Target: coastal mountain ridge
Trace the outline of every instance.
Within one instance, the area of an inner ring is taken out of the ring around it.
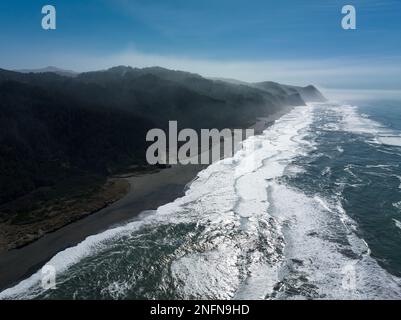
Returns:
[[[324,100],[321,94],[313,85],[304,88],[284,85],[272,82],[265,82],[247,85],[207,79],[197,74],[154,67],[140,69],[123,66],[118,66],[106,70],[81,73],[73,77],[61,75],[58,68],[44,68],[44,72],[24,73],[0,69],[0,135],[1,147],[0,152],[1,176],[0,203],[13,199],[44,185],[52,184],[70,170],[89,171],[105,175],[131,163],[144,163],[145,135],[150,128],[167,128],[168,120],[177,120],[180,128],[188,127],[196,129],[205,128],[247,127],[253,123],[256,117],[263,117],[275,112],[284,106],[304,105],[306,101]]]
[[[36,69],[24,69],[14,70],[15,72],[26,73],[54,73],[63,76],[74,77],[78,75],[80,73],[71,70],[67,70],[59,68],[52,66],[47,66],[47,67]]]
[[[146,167],[146,133],[153,128],[167,129],[169,120],[177,120],[179,129],[187,128],[200,129],[246,128],[252,125],[258,117],[266,117],[290,106],[304,105],[310,101],[324,101],[322,94],[313,86],[301,87],[289,86],[271,82],[251,84],[209,79],[193,73],[154,67],[140,69],[123,66],[118,66],[106,70],[80,73],[73,76],[57,68],[45,68],[41,71],[19,72],[0,69],[0,223],[25,224],[46,219],[46,215],[58,215],[55,208],[44,214],[37,208],[46,207],[57,208],[57,205],[48,205],[48,201],[65,202],[72,190],[80,190],[87,186],[91,190],[98,190],[111,175],[133,166]]]

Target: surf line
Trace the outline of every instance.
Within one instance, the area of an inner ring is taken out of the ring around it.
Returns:
[[[155,128],[148,131],[146,138],[146,142],[154,142],[147,148],[146,155],[147,164],[153,165],[157,164],[162,165],[170,165],[179,163],[183,165],[194,164],[204,164],[208,165],[220,160],[222,156],[232,157],[235,153],[243,140],[255,135],[255,131],[253,128],[243,129],[232,129],[226,128],[221,130],[215,129],[200,129],[200,139],[197,130],[188,128],[178,131],[178,121],[169,121],[168,134],[163,129]]]

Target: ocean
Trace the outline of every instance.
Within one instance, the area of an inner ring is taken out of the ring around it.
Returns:
[[[348,104],[336,102],[318,103],[295,108],[278,120],[260,135],[247,139],[234,157],[222,160],[209,166],[189,185],[184,196],[153,211],[147,212],[127,223],[90,237],[76,246],[60,252],[47,263],[57,270],[57,288],[42,290],[40,271],[15,286],[0,293],[0,298],[7,299],[23,298],[34,299],[401,299],[401,101],[360,101]]]

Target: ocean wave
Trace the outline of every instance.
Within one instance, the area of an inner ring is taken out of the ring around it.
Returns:
[[[401,147],[401,136],[380,136],[376,139],[382,144],[388,145],[392,146]]]
[[[401,229],[401,222],[399,220],[393,219],[394,223],[397,228]]]
[[[59,274],[65,274],[87,257],[96,255],[107,249],[110,254],[97,261],[96,271],[108,273],[100,291],[101,297],[127,298],[136,280],[131,269],[119,269],[123,274],[116,278],[111,277],[113,270],[98,267],[109,258],[112,265],[120,265],[113,260],[128,255],[130,240],[146,236],[153,229],[156,237],[142,245],[151,257],[161,244],[170,241],[166,236],[157,234],[161,225],[172,227],[171,237],[175,237],[177,244],[168,256],[163,256],[162,264],[167,269],[163,275],[170,277],[172,284],[160,283],[165,292],[169,286],[174,288],[174,298],[244,299],[331,298],[341,299],[356,298],[401,298],[400,280],[392,276],[377,264],[370,254],[370,250],[365,241],[357,236],[357,225],[347,214],[341,204],[341,195],[335,194],[330,198],[317,194],[311,195],[284,182],[283,178],[292,178],[305,171],[295,160],[301,157],[307,157],[316,150],[315,138],[318,133],[310,130],[319,112],[327,112],[331,107],[335,113],[343,112],[330,104],[324,105],[313,105],[297,107],[282,117],[260,135],[252,137],[243,142],[243,148],[232,157],[216,162],[199,173],[196,179],[186,187],[185,195],[130,223],[88,238],[76,246],[60,252],[47,263],[56,267]],[[37,273],[13,287],[0,293],[1,299],[20,298],[34,298],[44,294],[44,290],[40,287],[41,273]],[[371,132],[372,125],[366,117],[358,118],[353,107],[345,107],[345,116],[341,126],[361,121],[355,128],[361,132]],[[177,229],[183,226],[197,225],[188,234],[178,239]],[[350,164],[345,170],[349,174],[356,177]],[[158,297],[153,291],[143,295],[149,298]],[[78,288],[71,296],[80,298]],[[322,173],[329,176],[330,170],[328,166]],[[148,258],[143,264],[151,264],[154,259]],[[351,287],[344,281],[351,276]],[[112,252],[119,240],[118,251]],[[80,267],[74,271],[79,278]],[[335,125],[326,127],[332,129],[339,127]],[[57,285],[61,287],[66,284],[62,282]]]
[[[370,250],[365,241],[356,235],[357,225],[346,213],[338,200],[331,201],[318,196],[310,197],[295,189],[286,186],[272,183],[272,190],[273,202],[275,206],[275,212],[274,217],[280,221],[283,228],[284,240],[286,241],[285,260],[280,271],[281,276],[280,289],[269,298],[287,298],[300,299],[305,298],[328,299],[392,299],[401,297],[400,280],[383,270],[370,255]],[[348,276],[352,277],[351,284],[343,283]]]
[[[68,248],[60,252],[47,262],[45,266],[50,266],[56,270],[58,274],[64,272],[70,267],[89,255],[95,254],[108,246],[108,242],[117,237],[121,237],[128,232],[132,232],[132,230],[137,230],[143,224],[145,220],[131,222],[126,225],[107,230],[99,234],[90,236],[76,246],[74,247]],[[32,298],[42,291],[41,287],[42,275],[41,270],[40,270],[34,274],[13,287],[0,292],[0,299],[27,299]]]
[[[54,266],[59,274],[66,272],[72,266],[88,256],[96,254],[109,245],[109,241],[133,232],[146,225],[166,223],[190,223],[194,221],[211,221],[218,226],[224,224],[241,225],[243,217],[247,219],[246,223],[242,224],[242,229],[246,224],[247,238],[246,242],[250,242],[249,237],[255,229],[261,232],[260,223],[268,217],[264,215],[269,204],[263,191],[263,186],[265,179],[278,177],[282,175],[290,158],[296,156],[300,149],[301,140],[293,140],[311,121],[312,109],[308,107],[299,107],[281,118],[261,135],[250,138],[243,142],[243,148],[236,153],[232,158],[222,160],[211,165],[199,173],[197,178],[188,186],[184,197],[177,199],[173,202],[160,207],[151,215],[123,226],[89,237],[77,246],[64,250],[51,259],[47,264]],[[40,286],[41,275],[39,271],[32,276],[13,287],[0,293],[0,299],[15,298],[32,298],[43,292]],[[203,262],[197,269],[189,254],[175,261],[172,266],[173,274],[177,279],[181,277],[185,278],[198,277],[194,272],[202,274],[201,269],[210,272],[211,266],[205,268]],[[233,260],[242,253],[237,250],[239,238],[235,241],[203,254],[210,261],[215,261],[214,270],[231,270],[228,264],[223,268],[218,268],[223,262],[222,257],[232,256]],[[257,169],[264,167],[264,175],[259,178],[253,174]],[[213,279],[205,276],[200,278],[207,282],[203,288],[208,287]],[[230,278],[235,284],[235,272],[229,271]],[[192,261],[192,268],[184,268],[188,261]],[[110,283],[109,290],[115,290],[117,285]],[[260,236],[255,234],[253,237],[256,244]],[[224,279],[228,274],[220,274],[220,279]],[[200,256],[196,255],[195,261],[201,261]],[[218,292],[231,292],[227,288]],[[219,255],[215,250],[221,251]],[[184,275],[181,270],[186,270]],[[259,212],[259,216],[254,215]],[[273,232],[267,230],[269,234]]]
[[[358,112],[358,107],[349,105],[341,105],[339,112],[341,112],[342,119],[341,124],[341,129],[350,132],[360,134],[369,134],[376,135],[389,132],[389,130],[379,123],[371,119],[366,115],[364,115]]]
[[[369,142],[377,144],[390,146],[401,147],[401,135],[398,131],[388,128],[384,125],[370,118],[368,115],[358,112],[358,107],[349,105],[342,105],[339,109],[337,106],[337,111],[341,113],[342,119],[341,123],[335,126],[331,125],[334,130],[341,130],[349,132],[358,134],[371,135],[372,137]]]

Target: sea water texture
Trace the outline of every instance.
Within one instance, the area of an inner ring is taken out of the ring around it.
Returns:
[[[42,275],[40,271],[17,285],[0,293],[1,299],[255,299],[401,299],[401,172],[400,123],[392,127],[374,120],[374,116],[365,114],[355,106],[332,103],[325,103],[297,107],[277,121],[260,135],[252,137],[243,142],[243,148],[232,157],[217,162],[200,172],[182,197],[123,225],[90,237],[76,246],[60,252],[47,263],[57,270],[57,289],[44,290],[41,286]]]

